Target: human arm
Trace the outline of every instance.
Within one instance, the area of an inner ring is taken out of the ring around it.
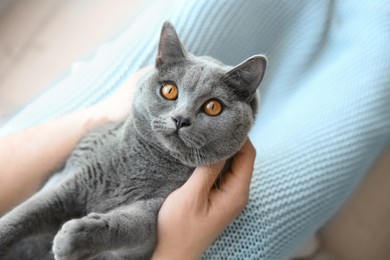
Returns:
[[[89,107],[81,109],[59,118],[8,136],[0,137],[0,215],[1,215],[30,195],[40,187],[42,183],[48,176],[59,168],[83,136],[90,130],[102,124],[112,121],[117,121],[126,116],[130,110],[133,91],[138,80],[145,72],[150,67],[146,67],[132,75],[121,88],[116,91],[113,95],[100,103]]]
[[[217,178],[219,173],[223,166],[223,162],[209,167],[198,167],[186,183],[181,187],[168,196],[160,210],[158,218],[158,231],[157,246],[152,259],[156,260],[199,259],[203,253],[208,247],[227,226],[231,222],[236,218],[248,202],[250,181],[252,176],[255,157],[255,149],[248,139],[242,148],[235,157],[230,171],[224,175],[220,188],[213,188],[214,183]]]

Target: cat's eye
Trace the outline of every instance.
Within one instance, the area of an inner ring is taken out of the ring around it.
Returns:
[[[176,85],[175,84],[171,82],[166,82],[168,83],[163,83],[162,87],[161,88],[161,94],[165,99],[170,100],[175,100],[178,96],[178,89]]]
[[[210,116],[218,116],[222,111],[222,105],[219,101],[215,99],[211,99],[204,104],[203,109],[206,114]]]

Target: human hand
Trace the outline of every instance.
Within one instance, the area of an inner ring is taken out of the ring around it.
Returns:
[[[161,207],[158,217],[158,232],[157,245],[152,259],[168,259],[172,260],[179,259],[199,259],[203,253],[208,247],[227,226],[236,218],[246,205],[248,201],[250,183],[253,171],[255,156],[256,152],[249,139],[245,143],[240,151],[235,155],[231,170],[224,175],[221,185],[218,189],[213,188],[214,183],[218,176],[225,162],[206,167],[198,167],[184,185],[169,195]]]
[[[83,108],[63,116],[54,120],[49,121],[10,135],[5,137],[0,138],[0,163],[1,167],[0,182],[0,215],[6,212],[38,190],[42,185],[43,181],[49,177],[53,172],[57,171],[59,166],[63,164],[83,136],[92,129],[102,124],[119,120],[128,115],[131,109],[132,97],[137,83],[141,76],[153,66],[148,66],[136,72],[117,90],[109,97],[101,102],[86,108]]]
[[[110,96],[104,100],[88,108],[88,113],[90,117],[92,124],[97,124],[97,125],[105,123],[118,121],[125,118],[129,114],[131,110],[131,106],[135,89],[138,81],[144,74],[152,68],[152,64],[139,70],[129,77],[129,79],[117,90]]]

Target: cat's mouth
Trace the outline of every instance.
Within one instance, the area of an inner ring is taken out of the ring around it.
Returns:
[[[173,133],[172,134],[164,135],[161,136],[160,141],[160,142],[164,148],[172,152],[179,152],[184,148],[185,148],[183,141],[181,140],[177,134]]]
[[[172,151],[180,153],[186,152],[189,149],[199,149],[205,145],[206,141],[204,136],[198,136],[188,129],[184,128],[178,129],[176,127],[170,126],[160,119],[155,119],[152,124],[152,130],[156,132],[160,137],[158,138],[163,145],[163,146]]]
[[[163,142],[165,147],[175,152],[186,152],[186,150],[191,149],[200,149],[203,145],[203,144],[194,138],[181,131],[174,131],[174,132],[164,135],[164,140]]]
[[[164,144],[168,149],[172,149],[176,151],[185,148],[189,148],[191,147],[187,147],[185,143],[181,137],[178,131],[175,131],[169,134],[165,135],[164,136]]]

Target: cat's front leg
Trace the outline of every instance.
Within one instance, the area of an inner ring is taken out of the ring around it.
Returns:
[[[102,254],[106,255],[108,259],[146,259],[150,258],[156,243],[156,224],[158,211],[164,199],[154,199],[152,200],[135,202],[131,204],[106,213],[91,213],[83,218],[71,220],[64,224],[56,236],[53,243],[53,251],[57,260],[74,259],[85,259]]]
[[[71,190],[68,190],[62,187],[54,190],[48,190],[39,192],[12,210],[1,218],[0,219],[0,260],[9,251],[11,247],[22,239],[30,235],[47,233],[57,231],[63,222],[77,215],[75,211],[77,207],[74,202]]]

